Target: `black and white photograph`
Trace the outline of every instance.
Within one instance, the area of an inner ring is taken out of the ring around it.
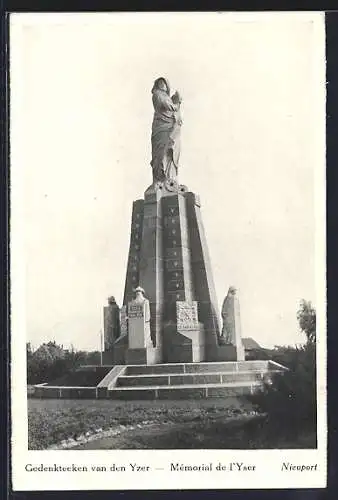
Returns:
[[[326,477],[326,320],[325,173],[325,15],[319,12],[221,13],[133,13],[12,14],[10,24],[11,162],[11,382],[13,485],[18,490],[100,489],[245,488],[325,487]]]

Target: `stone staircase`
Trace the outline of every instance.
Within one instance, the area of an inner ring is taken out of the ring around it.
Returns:
[[[252,394],[262,386],[264,381],[269,381],[272,373],[283,371],[284,367],[270,361],[243,361],[241,362],[213,362],[147,365],[128,365],[123,369],[112,383],[108,385],[106,397],[113,399],[128,400],[161,399],[165,400],[188,399],[198,399],[243,396]]]
[[[77,385],[41,384],[34,386],[34,397],[43,398],[74,399],[154,400],[177,400],[233,397],[249,395],[260,389],[265,381],[269,381],[273,373],[286,371],[286,368],[272,361],[266,360],[262,361],[175,363],[148,365],[120,365],[100,367],[80,367],[78,375],[83,374],[83,378],[76,377]],[[84,383],[88,377],[88,372],[92,371],[96,372],[100,369],[101,379],[97,384],[90,386]]]

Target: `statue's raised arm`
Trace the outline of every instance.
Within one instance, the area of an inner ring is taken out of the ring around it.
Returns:
[[[153,182],[161,182],[167,180],[176,180],[178,172],[179,159],[180,153],[180,130],[182,123],[180,108],[182,100],[181,95],[176,91],[171,98],[169,82],[164,78],[160,76],[154,83],[152,90],[152,99],[154,108],[154,112],[151,141],[152,145],[152,157],[151,164],[153,171]]]

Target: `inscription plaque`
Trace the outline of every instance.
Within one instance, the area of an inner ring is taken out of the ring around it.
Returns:
[[[129,318],[143,318],[143,304],[139,305],[131,305],[130,303],[128,310],[128,314]]]
[[[197,304],[196,300],[191,303],[182,301],[176,301],[177,323],[177,331],[184,330],[195,330],[199,328],[198,315],[197,308]]]

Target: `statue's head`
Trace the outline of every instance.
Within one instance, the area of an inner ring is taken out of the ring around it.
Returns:
[[[136,297],[140,297],[141,295],[144,296],[145,294],[145,290],[141,287],[139,286],[135,288],[134,291],[136,295]]]
[[[117,303],[116,302],[115,298],[114,296],[110,296],[108,299],[108,303],[109,305]]]
[[[237,290],[234,286],[230,286],[228,292],[228,294],[232,295],[236,295]]]
[[[174,104],[181,103],[182,101],[182,97],[180,93],[176,90],[177,91],[173,94],[172,99],[172,100]]]
[[[152,92],[154,92],[154,90],[161,90],[165,92],[169,95],[170,93],[170,87],[169,83],[167,79],[163,77],[160,77],[156,79],[153,86]]]

